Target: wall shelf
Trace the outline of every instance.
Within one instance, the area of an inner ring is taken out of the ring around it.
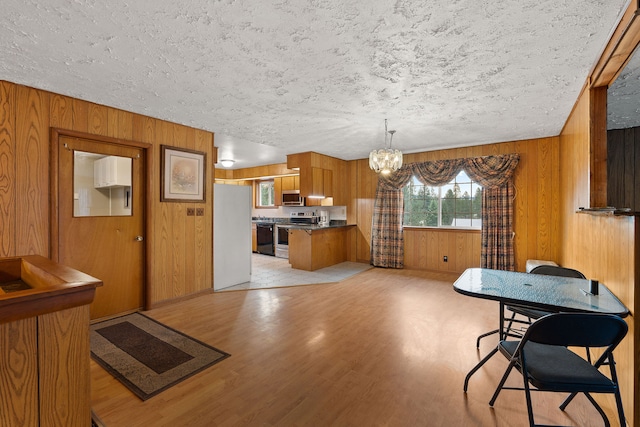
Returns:
[[[630,209],[626,208],[603,207],[601,208],[579,208],[575,213],[582,213],[591,215],[602,216],[639,216],[640,212],[635,212]]]

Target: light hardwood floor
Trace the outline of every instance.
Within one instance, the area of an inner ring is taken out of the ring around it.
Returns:
[[[468,394],[462,391],[464,375],[497,342],[495,337],[484,339],[479,354],[475,348],[476,336],[496,327],[498,303],[462,296],[454,292],[451,286],[457,275],[404,270],[371,269],[339,283],[274,289],[215,293],[152,310],[145,314],[233,355],[229,358],[145,402],[141,401],[92,361],[91,368],[93,409],[108,427],[136,426],[527,426],[525,399],[522,391],[503,391],[492,410],[487,402],[508,363],[503,356],[497,355],[472,377]],[[578,396],[564,414],[557,407],[564,396],[537,392],[533,397],[537,423],[583,426],[601,426],[603,421],[583,396]],[[514,372],[508,383],[521,385],[521,378]]]

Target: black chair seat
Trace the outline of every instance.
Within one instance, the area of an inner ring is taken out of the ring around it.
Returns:
[[[606,425],[610,425],[605,412],[590,393],[611,393],[615,398],[620,424],[625,426],[625,420],[621,396],[617,381],[613,351],[627,333],[628,327],[625,321],[615,315],[584,313],[554,313],[543,317],[532,323],[520,341],[501,340],[497,349],[509,360],[509,364],[488,405],[493,406],[502,389],[511,389],[524,390],[525,394],[530,426],[536,426],[534,419],[530,384],[538,391],[571,393],[559,407],[563,411],[577,393],[583,393],[601,415]],[[569,347],[598,348],[602,350],[599,358],[592,364],[569,349]],[[521,372],[524,388],[505,387],[505,383],[513,367]],[[608,378],[599,368],[608,366],[610,375]]]
[[[589,362],[565,347],[528,342],[524,348],[528,376],[530,383],[539,389],[558,392],[572,392],[576,391],[587,392],[613,393],[617,387],[613,381],[595,369]],[[520,341],[502,341],[499,346],[500,352],[509,359],[513,356]]]

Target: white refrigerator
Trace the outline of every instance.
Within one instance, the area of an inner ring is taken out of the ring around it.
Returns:
[[[214,184],[214,281],[214,290],[222,289],[250,281],[251,271],[251,227],[252,195],[251,186],[243,186],[219,184]]]

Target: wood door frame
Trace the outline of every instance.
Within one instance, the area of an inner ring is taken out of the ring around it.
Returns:
[[[61,137],[77,138],[99,143],[138,148],[144,150],[144,156],[142,164],[142,178],[145,183],[143,201],[145,211],[142,219],[145,236],[144,240],[143,293],[143,310],[150,309],[149,274],[150,269],[149,260],[149,251],[151,247],[151,198],[149,197],[151,189],[151,182],[149,174],[153,157],[153,145],[148,143],[105,136],[55,127],[50,127],[50,134],[50,242],[49,247],[50,257],[54,262],[59,262],[59,204],[59,145]]]

